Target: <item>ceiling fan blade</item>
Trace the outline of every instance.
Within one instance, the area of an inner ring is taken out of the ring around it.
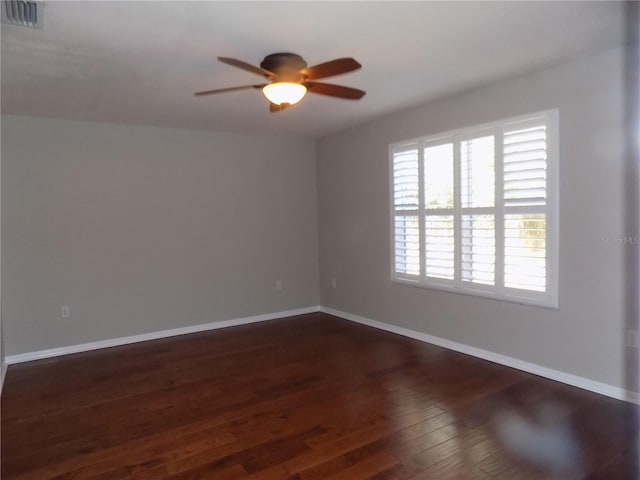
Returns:
[[[361,66],[354,58],[341,58],[310,67],[301,71],[301,73],[307,76],[311,80],[325,78],[345,73],[359,69]]]
[[[275,79],[277,75],[267,70],[247,63],[233,58],[225,57],[218,57],[218,60],[223,63],[254,73],[260,75],[264,76],[270,79]]]
[[[354,88],[318,82],[307,82],[303,85],[307,86],[308,92],[325,95],[346,99],[358,100],[364,96],[366,92]]]
[[[234,91],[254,88],[259,89],[263,88],[266,84],[261,85],[251,85],[235,87],[226,88],[204,91],[194,93],[195,96],[202,96],[206,95],[222,93]]]

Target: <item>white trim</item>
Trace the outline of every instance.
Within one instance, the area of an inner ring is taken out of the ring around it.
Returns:
[[[151,340],[193,333],[260,322],[316,312],[320,311],[320,306],[313,306],[303,308],[228,320],[153,332],[92,342],[12,355],[6,356],[6,364],[12,364],[19,363],[71,354]]]
[[[486,350],[474,347],[431,335],[348,313],[327,307],[321,306],[320,311],[334,316],[382,330],[466,354],[553,380],[613,398],[633,403],[640,404],[640,393],[629,391],[622,388],[546,367],[519,359],[499,354]]]
[[[549,284],[554,286],[550,291],[549,303],[559,310],[559,273],[560,265],[559,260],[560,218],[560,192],[559,188],[560,182],[560,156],[559,141],[560,135],[559,110],[555,109],[548,113],[547,122],[549,134],[547,144],[548,158],[552,159],[547,165],[548,173],[548,180],[547,191],[548,197],[546,213],[547,231],[547,270],[549,277]]]
[[[488,295],[487,290],[483,290],[481,285],[472,284],[472,287],[461,288],[447,283],[447,279],[441,279],[435,278],[429,281],[429,284],[422,283],[420,279],[415,276],[402,277],[407,274],[396,274],[396,278],[392,278],[391,282],[401,285],[430,290],[435,290],[458,294],[480,297],[487,300],[513,303],[528,306],[532,306],[556,310],[560,307],[547,305],[543,300],[537,300],[530,297],[522,296],[518,296],[519,290],[503,287],[503,290],[514,291],[514,294],[501,296],[500,294]],[[463,282],[468,284],[471,282]]]
[[[0,394],[2,393],[5,377],[6,379],[6,374],[8,366],[8,362],[6,362],[3,358],[2,360],[0,370]]]

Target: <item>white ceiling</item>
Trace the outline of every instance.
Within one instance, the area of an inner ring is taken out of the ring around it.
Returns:
[[[210,130],[276,133],[319,137],[431,99],[622,44],[623,4],[616,2],[206,2],[157,1],[135,2],[83,2],[49,1],[45,3],[43,31],[2,24],[2,109],[5,113]],[[298,53],[311,65],[350,55],[363,64],[362,70],[323,81],[364,89],[368,94],[360,101],[341,100],[319,95],[309,95],[298,105],[282,113],[269,114],[268,104],[258,89],[194,98],[194,91],[260,83],[260,77],[216,61],[217,56],[233,57],[257,65],[266,54],[283,51]]]

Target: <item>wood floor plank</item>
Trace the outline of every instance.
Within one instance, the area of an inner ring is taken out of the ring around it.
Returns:
[[[548,422],[566,427],[578,447],[584,465],[583,480],[627,480],[637,473],[637,407],[482,360],[318,313],[261,323],[112,348],[10,366],[2,397],[1,476],[8,480],[118,480],[122,479],[355,480],[575,480],[529,462],[503,441],[504,418],[511,418],[526,435],[549,435],[543,428]]]

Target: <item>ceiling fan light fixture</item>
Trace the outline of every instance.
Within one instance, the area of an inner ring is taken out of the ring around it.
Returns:
[[[297,83],[287,82],[276,82],[278,83],[267,84],[262,90],[266,98],[272,103],[276,105],[288,104],[291,105],[295,104],[302,100],[307,92],[307,88],[303,85]]]

